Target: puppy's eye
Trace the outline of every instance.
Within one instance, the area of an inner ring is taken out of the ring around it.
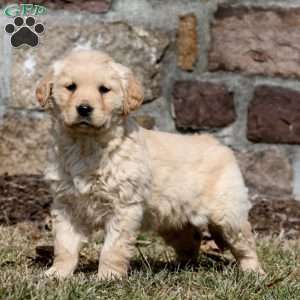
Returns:
[[[73,83],[71,84],[66,86],[66,89],[72,92],[74,92],[76,90],[77,86],[75,83]]]
[[[99,87],[99,91],[101,94],[105,94],[111,91],[111,89],[106,87],[107,86],[103,86],[103,85]]]

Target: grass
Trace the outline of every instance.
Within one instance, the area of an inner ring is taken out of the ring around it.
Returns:
[[[268,274],[266,278],[262,279],[253,274],[243,274],[239,271],[231,258],[214,256],[200,253],[198,266],[181,268],[173,262],[173,254],[171,249],[164,246],[160,240],[152,236],[143,236],[132,264],[132,268],[129,278],[121,282],[99,282],[96,277],[98,252],[100,247],[100,243],[92,243],[83,249],[79,269],[72,278],[61,282],[54,279],[44,278],[43,273],[49,263],[48,255],[36,254],[36,245],[51,245],[51,238],[50,233],[46,231],[41,232],[30,225],[23,224],[13,227],[0,227],[0,299],[6,300],[45,299],[116,299],[120,300],[135,299],[227,299],[241,300],[268,299],[300,299],[300,241],[286,241],[277,239],[265,238],[258,241],[258,251],[264,267]]]

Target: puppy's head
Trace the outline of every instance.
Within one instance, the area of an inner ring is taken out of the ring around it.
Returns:
[[[51,107],[50,111],[67,127],[75,131],[94,131],[108,129],[141,105],[143,98],[143,90],[141,85],[130,70],[126,67],[113,61],[109,56],[101,52],[84,50],[73,52],[63,59],[55,63],[51,68],[48,73],[40,82],[36,90],[36,97],[42,107],[47,108]]]

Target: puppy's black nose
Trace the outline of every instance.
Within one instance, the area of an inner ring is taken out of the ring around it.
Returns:
[[[82,117],[89,117],[93,110],[93,107],[89,106],[91,105],[84,104],[80,104],[82,105],[77,106],[77,110],[78,114]]]

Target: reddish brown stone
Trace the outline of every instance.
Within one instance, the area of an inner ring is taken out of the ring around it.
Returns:
[[[197,59],[198,50],[197,49],[197,17],[193,14],[188,14],[180,17],[179,25],[177,35],[177,62],[178,66],[184,70],[191,71]]]
[[[281,143],[296,144],[300,143],[300,92],[284,88],[271,86],[261,86],[256,88],[253,100],[250,104],[248,112],[248,125],[247,136],[250,141],[268,143]]]
[[[211,32],[212,36],[211,48],[209,52],[209,69],[212,71],[220,70],[233,71],[240,71],[250,74],[261,74],[274,76],[293,77],[300,77],[300,54],[299,50],[300,46],[300,8],[281,8],[277,7],[261,8],[260,7],[228,6],[221,5],[217,10]]]
[[[292,185],[293,179],[293,170],[289,160],[284,152],[276,148],[271,147],[266,150],[261,150],[255,151],[251,150],[243,151],[236,151],[236,156],[247,186],[251,194],[260,194],[278,196],[287,195],[291,197],[293,189]]]
[[[192,81],[176,81],[174,87],[173,92],[176,127],[185,129],[189,128],[193,129],[210,128],[220,128],[229,125],[235,120],[236,116],[233,98],[233,93],[228,90],[225,85],[216,83]]]

